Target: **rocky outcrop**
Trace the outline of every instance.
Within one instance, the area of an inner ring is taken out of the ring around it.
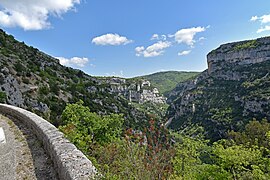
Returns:
[[[192,89],[196,88],[197,83],[202,81],[208,77],[209,77],[207,70],[205,70],[198,76],[193,79],[186,81],[182,83],[179,83],[168,95],[167,103],[170,104],[179,97],[182,97],[186,91],[188,91]]]
[[[47,104],[43,103],[31,98],[30,96],[26,97],[24,96],[28,93],[32,93],[38,91],[39,87],[37,86],[29,85],[22,82],[18,82],[17,78],[12,74],[10,73],[9,68],[5,67],[0,70],[0,77],[1,81],[0,84],[0,88],[2,92],[5,92],[6,96],[6,101],[8,104],[24,108],[28,108],[30,107],[40,112],[45,113],[49,112],[49,108],[48,108]]]
[[[202,73],[195,79],[180,84],[169,94],[168,101],[171,104],[166,115],[170,121],[169,127],[180,130],[187,129],[188,126],[194,126],[199,127],[205,130],[205,135],[209,138],[216,140],[223,137],[228,130],[238,130],[244,127],[243,125],[254,118],[260,120],[263,118],[270,120],[270,70],[270,37],[254,40],[225,44],[214,50],[207,55],[208,69]],[[192,131],[191,134],[199,133],[191,127]]]
[[[0,76],[2,80],[0,87],[2,91],[6,92],[7,100],[8,103],[17,106],[22,107],[24,102],[22,94],[20,90],[20,86],[16,78],[14,78],[10,73],[9,75],[9,71],[7,68],[3,68],[1,71]]]
[[[130,102],[142,103],[149,102],[160,104],[162,104],[166,103],[166,98],[162,95],[160,95],[159,90],[156,88],[152,87],[150,81],[145,80],[141,79],[131,80],[133,79],[113,78],[107,78],[100,81],[100,84],[105,83],[110,85],[108,89],[105,91],[109,91],[111,93],[116,93],[121,96],[122,96]]]
[[[240,65],[254,64],[270,60],[270,37],[267,37],[258,39],[255,40],[243,41],[235,43],[230,43],[222,45],[218,48],[210,52],[207,56],[208,69],[208,73],[211,74],[211,73],[224,68],[224,66],[228,66],[229,64]]]

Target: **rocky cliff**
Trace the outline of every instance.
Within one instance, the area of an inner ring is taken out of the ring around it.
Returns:
[[[99,84],[109,84],[109,88],[105,89],[109,92],[119,94],[117,95],[122,96],[130,102],[133,102],[141,104],[148,102],[154,103],[157,104],[165,104],[166,102],[166,98],[161,94],[160,94],[158,89],[154,87],[151,86],[151,82],[143,79],[143,78],[130,79],[126,79],[117,77],[110,78],[106,77],[108,78],[98,78]]]
[[[208,69],[192,80],[179,84],[169,95],[168,101],[172,103],[169,108],[167,115],[171,122],[170,127],[190,135],[197,135],[201,133],[214,140],[224,137],[228,130],[238,130],[244,127],[247,122],[253,118],[260,120],[263,118],[270,120],[270,38],[267,37],[259,39],[226,44],[221,46],[207,55]]]
[[[124,115],[125,119],[125,125],[129,127],[132,126],[143,126],[143,122],[148,121],[147,115],[143,112],[130,105],[128,100],[114,92],[106,91],[111,88],[111,85],[107,83],[100,83],[99,78],[93,77],[86,74],[79,70],[77,70],[60,65],[58,60],[50,56],[43,53],[37,49],[26,45],[22,42],[15,40],[13,36],[7,34],[2,30],[0,30],[0,101],[29,110],[41,116],[50,121],[55,125],[61,125],[60,116],[67,103],[73,103],[81,99],[85,102],[85,105],[89,106],[91,111],[96,112],[99,114],[120,113]]]
[[[209,75],[210,74],[231,65],[245,65],[258,63],[270,60],[270,37],[266,37],[264,38],[260,38],[255,40],[247,41],[243,41],[234,43],[230,43],[222,45],[218,48],[214,50],[207,55],[208,71]]]

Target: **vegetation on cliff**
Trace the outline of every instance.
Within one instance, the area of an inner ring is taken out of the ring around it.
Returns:
[[[261,122],[254,120],[249,122],[242,131],[237,132],[233,131],[227,133],[226,139],[222,139],[218,141],[210,143],[208,139],[184,136],[183,134],[169,132],[165,127],[151,119],[143,131],[137,131],[134,129],[122,129],[121,116],[116,115],[112,115],[104,117],[89,112],[88,108],[83,106],[82,102],[78,102],[80,103],[68,105],[63,113],[63,120],[66,124],[60,128],[72,142],[76,144],[95,164],[95,165],[103,175],[103,179],[207,179],[270,179],[270,124],[265,119]],[[108,117],[112,119],[106,123],[102,121]]]
[[[90,76],[81,71],[60,65],[58,60],[41,52],[37,49],[30,46],[25,45],[24,42],[19,42],[12,36],[7,34],[2,30],[0,30],[0,101],[27,109],[43,117],[52,123],[57,126],[62,124],[60,116],[67,103],[73,103],[83,99],[86,106],[90,108],[92,112],[100,114],[120,113],[123,114],[125,120],[124,123],[126,126],[141,127],[147,122],[147,115],[129,104],[128,100],[114,93],[109,92],[108,89],[110,88],[109,84],[99,82],[98,78]]]
[[[169,92],[175,88],[177,84],[188,80],[188,79],[196,77],[199,73],[200,72],[190,72],[168,71],[166,72],[160,72],[144,76],[139,77],[139,78],[143,78],[150,81],[152,84],[152,86],[156,87],[159,89],[160,93],[165,95],[166,96]]]
[[[174,91],[177,93],[172,94],[173,100],[168,110],[167,114],[168,118],[173,118],[170,128],[196,136],[202,134],[213,141],[215,141],[225,137],[227,132],[232,130],[237,131],[241,131],[246,124],[254,118],[259,119],[265,118],[270,120],[270,103],[269,99],[270,95],[270,62],[268,58],[269,48],[270,39],[268,37],[257,40],[233,43],[222,45],[218,50],[221,55],[211,55],[212,66],[216,69],[210,73],[205,72],[199,76],[195,81],[191,81],[180,84]],[[239,51],[234,57],[231,53],[226,53],[234,47],[239,47]],[[249,54],[243,55],[244,51],[240,52],[243,47],[251,47]],[[228,62],[219,57],[230,57]],[[249,59],[248,55],[252,56]]]

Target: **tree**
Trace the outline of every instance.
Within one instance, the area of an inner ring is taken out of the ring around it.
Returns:
[[[154,120],[150,120],[148,125],[143,132],[134,130],[130,128],[126,130],[125,137],[121,139],[105,145],[103,146],[96,146],[92,154],[95,158],[106,180],[107,179],[168,179],[168,178],[172,172],[172,166],[171,159],[174,155],[174,151],[173,147],[170,142],[171,139],[169,133],[163,126],[159,126]]]
[[[176,155],[172,161],[173,162],[174,172],[174,178],[187,179],[191,178],[192,179],[196,178],[195,177],[195,171],[196,167],[202,164],[202,162],[200,158],[202,155],[204,151],[203,149],[207,150],[207,146],[206,143],[200,140],[193,139],[188,137],[184,137],[178,134],[173,134],[179,139],[175,146],[176,150]]]
[[[63,131],[66,135],[68,139],[85,152],[89,153],[91,146],[96,143],[100,144],[104,144],[109,143],[119,138],[122,132],[123,119],[122,115],[113,114],[107,115],[102,116],[95,113],[90,112],[89,107],[83,106],[83,101],[81,100],[74,104],[68,104],[64,110],[62,114],[62,120],[64,125],[58,128]]]
[[[270,149],[270,144],[268,143],[266,133],[270,131],[270,123],[268,123],[266,119],[264,119],[260,122],[255,119],[254,119],[248,123],[245,127],[245,130],[242,132],[236,132],[232,131],[228,133],[228,137],[236,142],[236,144],[245,144],[245,145],[250,147],[255,145],[256,146],[264,147]]]
[[[225,170],[232,174],[234,179],[269,179],[270,177],[269,171],[270,159],[263,156],[263,153],[260,148],[256,146],[250,147],[246,147],[243,145],[237,145],[233,143],[235,142],[230,142],[226,140],[221,140],[214,143],[213,148],[213,153],[215,156],[216,164]]]

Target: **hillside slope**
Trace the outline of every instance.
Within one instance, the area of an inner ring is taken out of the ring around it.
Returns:
[[[59,117],[67,103],[77,102],[81,98],[85,103],[85,105],[89,106],[91,111],[101,114],[118,113],[124,114],[126,126],[142,126],[144,122],[148,119],[145,113],[138,110],[134,107],[129,105],[129,101],[116,93],[110,91],[111,87],[110,84],[102,82],[97,78],[88,75],[79,70],[74,69],[60,65],[58,60],[41,52],[37,49],[26,45],[22,42],[15,40],[13,36],[7,34],[2,30],[0,30],[0,100],[9,104],[24,108],[40,115],[54,124],[57,125],[61,124]]]
[[[225,44],[214,50],[207,55],[208,69],[199,75],[196,79],[179,84],[169,95],[168,101],[172,103],[169,108],[167,115],[171,122],[170,127],[178,130],[182,132],[194,136],[203,133],[209,138],[216,140],[225,136],[228,130],[241,130],[247,122],[255,118],[259,120],[266,117],[270,122],[270,37],[254,40]]]
[[[170,91],[174,89],[178,83],[183,82],[189,79],[194,77],[200,73],[198,72],[190,72],[172,71],[169,71],[165,72],[158,72],[153,74],[142,76],[139,77],[142,78],[143,78],[151,82],[153,86],[159,89],[160,93],[165,95],[166,96],[169,92]]]

